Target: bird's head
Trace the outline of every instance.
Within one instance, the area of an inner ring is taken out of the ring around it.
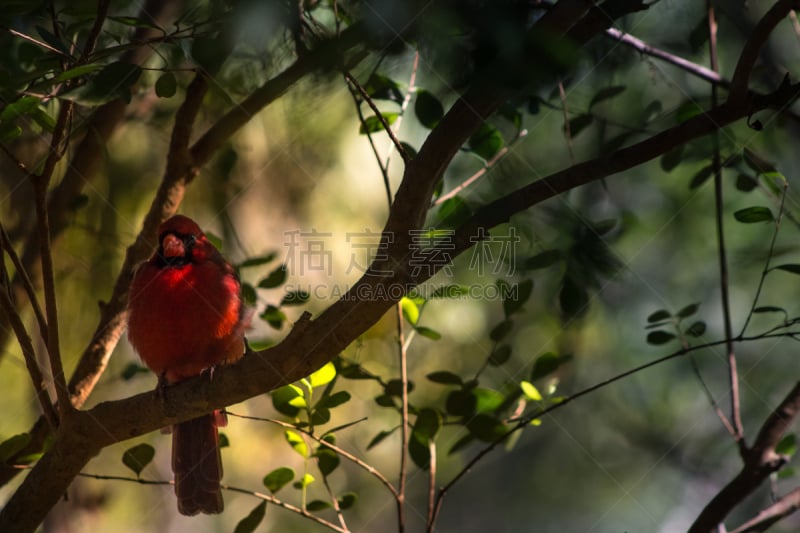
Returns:
[[[159,247],[157,251],[158,260],[165,266],[180,266],[203,260],[215,249],[198,225],[191,219],[183,215],[175,215],[162,223],[159,229]]]

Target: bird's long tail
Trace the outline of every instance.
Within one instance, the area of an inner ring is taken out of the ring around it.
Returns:
[[[175,425],[173,429],[172,467],[175,477],[175,489],[180,513],[189,516],[202,512],[207,514],[221,513],[224,505],[220,486],[222,470],[217,423],[219,415],[211,413]]]

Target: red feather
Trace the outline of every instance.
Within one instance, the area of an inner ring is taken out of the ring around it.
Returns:
[[[233,269],[206,237],[195,222],[183,215],[176,215],[162,224],[159,230],[159,248],[150,259],[139,267],[131,285],[129,307],[129,339],[146,365],[170,384],[199,374],[215,365],[229,363],[241,357],[244,351],[244,332],[246,317],[240,296],[240,286]],[[217,420],[222,418],[216,412],[177,425],[173,432],[173,468],[176,478],[175,487],[180,512],[187,515],[222,512],[223,504],[219,485],[222,473],[218,443]]]

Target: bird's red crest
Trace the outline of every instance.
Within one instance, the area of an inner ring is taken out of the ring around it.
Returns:
[[[159,232],[160,237],[166,233],[173,232],[179,234],[200,236],[204,234],[195,221],[183,215],[174,215],[160,225]]]

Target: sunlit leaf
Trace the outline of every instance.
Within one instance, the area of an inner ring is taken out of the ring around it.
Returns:
[[[539,401],[543,400],[542,395],[534,385],[527,381],[520,382],[520,387],[524,395],[530,400],[535,401]]]
[[[311,374],[308,379],[312,387],[316,388],[327,384],[335,378],[336,374],[336,369],[333,363],[329,361],[322,367]]]
[[[293,483],[293,487],[297,489],[301,489],[307,486],[316,481],[313,475],[309,474],[305,474],[301,479]]]
[[[31,441],[31,435],[28,433],[22,433],[13,436],[0,443],[0,463],[4,463],[8,461],[28,446]]]
[[[419,309],[416,304],[413,300],[409,298],[404,296],[400,302],[403,315],[406,321],[412,325],[416,325],[419,318]]]
[[[793,433],[789,433],[784,436],[778,443],[775,447],[775,453],[791,457],[796,453],[797,449],[797,436]]]
[[[292,430],[285,430],[285,437],[287,441],[290,445],[297,453],[303,457],[308,457],[309,450],[307,445],[305,441],[300,434]]]
[[[398,113],[380,113],[384,120],[383,122],[378,116],[374,115],[366,117],[364,121],[359,128],[359,134],[373,133],[384,130],[384,122],[389,125],[393,124],[398,118]]]
[[[430,328],[422,326],[417,326],[415,329],[419,334],[427,338],[435,341],[441,339],[442,335],[438,332]]]

